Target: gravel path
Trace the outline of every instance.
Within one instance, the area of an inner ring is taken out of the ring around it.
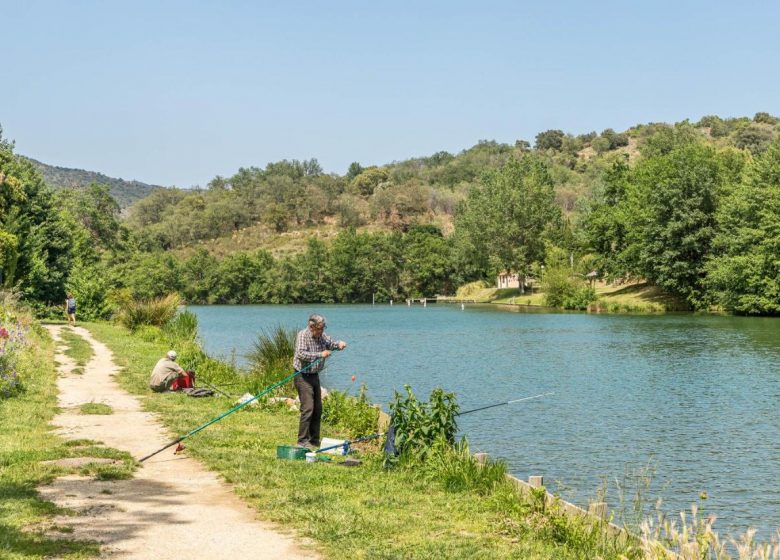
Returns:
[[[77,511],[79,516],[56,518],[55,524],[72,528],[74,532],[63,534],[62,538],[91,539],[102,543],[102,557],[165,560],[208,560],[226,558],[280,559],[317,558],[316,554],[299,548],[311,543],[281,533],[281,528],[257,520],[252,510],[235,496],[228,485],[193,459],[174,455],[168,450],[144,463],[133,479],[121,481],[98,481],[88,477],[66,476],[38,489],[44,498]],[[60,326],[48,326],[49,331],[57,343],[59,405],[62,411],[53,420],[59,434],[68,439],[90,439],[127,452],[138,458],[174,439],[151,414],[142,410],[139,400],[122,390],[112,377],[119,371],[107,347],[94,339],[87,330],[79,327],[74,330],[92,345],[94,354],[82,375],[72,374],[73,362],[61,352]],[[103,403],[113,407],[112,415],[81,415],[77,406],[88,402]]]

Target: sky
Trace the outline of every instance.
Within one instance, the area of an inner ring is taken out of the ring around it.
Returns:
[[[553,127],[575,135],[610,128],[620,131],[639,123],[697,120],[703,115],[750,116],[762,110],[780,116],[780,2],[704,1],[394,1],[157,1],[0,0],[0,124],[5,138],[16,141],[16,151],[49,164],[103,172],[110,176],[168,186],[205,186],[215,175],[230,176],[241,167],[263,167],[272,160],[317,158],[325,171],[344,174],[351,162],[378,165],[446,150],[456,154],[483,139],[512,143]]]

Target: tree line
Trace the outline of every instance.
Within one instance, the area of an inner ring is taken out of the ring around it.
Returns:
[[[457,155],[444,152],[375,168],[353,163],[343,176],[324,173],[316,160],[274,162],[261,168],[243,168],[230,178],[215,177],[204,190],[160,189],[133,205],[125,217],[104,185],[52,192],[29,161],[14,154],[14,144],[0,137],[0,267],[3,287],[20,289],[25,299],[41,308],[62,301],[66,289],[75,292],[82,308],[97,317],[108,315],[115,302],[128,297],[145,298],[176,290],[192,303],[364,302],[452,293],[459,285],[476,280],[492,281],[502,269],[538,278],[544,274],[576,289],[590,270],[607,279],[641,278],[684,300],[693,309],[721,308],[746,315],[780,313],[776,244],[780,243],[780,150],[777,118],[761,112],[752,119],[703,118],[697,123],[640,125],[620,134],[610,129],[575,137],[556,130],[539,133],[534,147],[522,140],[512,146],[485,140]],[[279,233],[325,223],[337,224],[340,232],[327,243],[313,237],[299,253],[275,256],[261,247],[219,257],[197,245],[201,242],[259,225]]]

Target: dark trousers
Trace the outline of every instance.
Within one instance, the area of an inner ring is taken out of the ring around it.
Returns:
[[[300,400],[300,418],[297,444],[301,446],[309,444],[319,446],[320,442],[320,429],[322,410],[322,404],[320,382],[318,374],[308,375],[303,374],[296,377],[294,381]]]

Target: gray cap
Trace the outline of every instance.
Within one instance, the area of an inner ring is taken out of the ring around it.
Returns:
[[[176,360],[177,356],[177,352],[173,350],[169,350],[166,355],[169,359],[174,360]]]

